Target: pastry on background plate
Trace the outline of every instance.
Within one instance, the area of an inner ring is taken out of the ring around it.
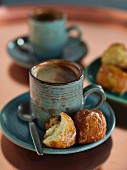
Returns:
[[[127,73],[117,67],[116,67],[112,65],[104,65],[103,63],[99,69],[99,70],[96,77],[96,82],[102,86],[104,88],[111,90],[113,92],[115,92],[121,94],[127,91]]]
[[[102,60],[102,64],[108,64],[116,66],[120,68],[122,68],[127,69],[127,49],[126,49],[124,44],[119,43],[115,43],[115,44],[110,45],[102,55],[101,62]]]
[[[45,146],[53,148],[66,148],[71,146],[75,144],[76,138],[76,129],[73,121],[71,117],[65,113],[61,112],[63,113],[60,113],[61,118],[60,122],[55,116],[55,118],[51,118],[49,123],[46,123],[46,132],[44,136],[44,140],[42,142]]]
[[[103,114],[100,110],[89,110],[83,109],[85,110],[81,110],[75,114],[74,119],[77,132],[76,142],[79,144],[84,144],[88,143],[95,142],[104,138],[106,134],[106,120]]]

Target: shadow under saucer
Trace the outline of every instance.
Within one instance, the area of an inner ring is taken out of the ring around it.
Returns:
[[[1,147],[3,154],[7,160],[8,161],[17,169],[24,170],[35,170],[39,169],[48,170],[65,170],[69,169],[78,170],[85,170],[83,169],[92,170],[97,168],[101,165],[107,160],[110,154],[112,147],[113,142],[111,137],[106,141],[100,145],[92,149],[82,152],[72,154],[62,155],[54,155],[46,154],[42,156],[38,156],[36,153],[22,148],[16,145],[10,141],[3,135],[2,134],[1,143]]]
[[[20,83],[25,85],[29,85],[29,70],[20,66],[15,63],[12,63],[9,67],[8,71],[10,76],[15,80],[13,81],[16,81]]]
[[[114,100],[107,99],[107,101],[114,111],[116,118],[116,126],[121,127],[119,128],[127,129],[127,105],[117,102],[113,101]]]

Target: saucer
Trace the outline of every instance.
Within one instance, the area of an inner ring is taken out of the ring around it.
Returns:
[[[28,36],[21,36],[23,37],[19,37],[9,42],[7,46],[7,50],[9,54],[16,63],[26,68],[30,68],[34,65],[40,62],[46,61],[45,60],[36,59],[38,58],[34,56],[32,47],[31,46],[29,41]],[[88,49],[86,43],[81,41],[77,41],[75,38],[69,37],[68,41],[65,46],[60,57],[60,59],[64,60],[68,60],[74,62],[76,62],[83,58],[87,53]]]
[[[87,68],[85,70],[85,77],[89,83],[93,84],[97,84],[96,81],[96,76],[99,69],[101,65],[101,59],[99,58],[90,63],[89,67],[88,65]],[[113,101],[126,105],[127,105],[127,92],[121,95],[118,94],[110,91],[111,90],[104,89],[105,93],[107,97],[108,98]]]
[[[12,100],[5,106],[1,112],[1,118],[0,116],[1,124],[1,128],[4,134],[9,140],[18,145],[26,149],[30,150],[35,151],[35,149],[30,135],[28,123],[22,120],[18,117],[17,109],[18,105],[22,102],[29,101],[30,99],[29,92],[27,92],[17,97]],[[98,109],[102,110],[102,111],[105,116],[107,123],[107,129],[105,138],[96,142],[83,145],[75,145],[69,148],[63,149],[57,149],[47,148],[43,146],[43,152],[46,154],[68,154],[75,153],[88,150],[93,148],[99,145],[105,141],[109,138],[115,126],[115,116],[113,111],[109,105],[108,103],[104,102],[102,106]],[[87,103],[89,106],[89,103],[93,102],[96,100],[96,96],[95,95],[91,95],[88,100]],[[39,135],[41,141],[43,139],[44,131],[39,128],[38,129]]]

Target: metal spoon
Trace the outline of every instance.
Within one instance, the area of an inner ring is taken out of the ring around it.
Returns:
[[[32,121],[35,119],[35,115],[31,112],[30,107],[30,103],[28,102],[25,102],[21,103],[18,107],[18,115],[22,120],[27,121],[29,122],[29,126],[30,132],[35,148],[38,155],[43,155],[42,145],[41,144],[38,132],[34,122]]]

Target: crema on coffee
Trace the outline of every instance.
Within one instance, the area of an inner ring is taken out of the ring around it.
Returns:
[[[47,64],[38,66],[34,71],[34,76],[38,79],[45,82],[54,83],[66,83],[74,81],[74,80],[77,79],[77,75],[78,76],[75,71],[71,68],[65,65],[52,63],[53,64]]]

